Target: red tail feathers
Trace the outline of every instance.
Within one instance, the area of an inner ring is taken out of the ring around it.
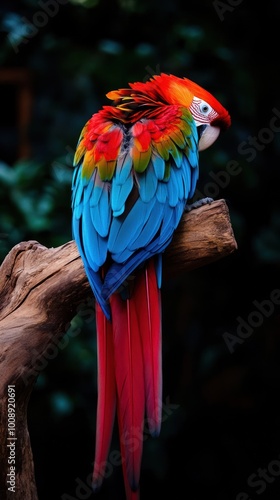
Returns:
[[[118,293],[113,294],[110,299],[112,315],[112,323],[108,321],[98,304],[96,310],[98,349],[98,398],[96,440],[95,461],[93,477],[94,488],[100,486],[103,478],[110,444],[115,415],[115,407],[117,409],[121,455],[127,500],[137,500],[142,456],[145,412],[149,429],[152,435],[158,435],[160,431],[161,417],[162,383],[161,348],[161,316],[160,293],[157,283],[154,261],[150,260],[135,279],[132,293],[129,299],[123,300]]]
[[[154,262],[150,259],[145,270],[139,277],[135,291],[134,299],[137,305],[137,312],[139,328],[141,337],[144,363],[145,389],[146,411],[147,422],[150,432],[153,436],[158,436],[160,431],[161,423],[162,401],[162,368],[161,321],[161,296],[158,288]]]
[[[116,407],[116,392],[115,373],[114,358],[113,337],[112,324],[108,321],[98,303],[96,304],[97,349],[98,369],[98,399],[97,412],[96,435],[95,458],[93,476],[93,488],[98,489],[101,485],[104,477],[109,449],[110,447],[113,427],[114,423]]]

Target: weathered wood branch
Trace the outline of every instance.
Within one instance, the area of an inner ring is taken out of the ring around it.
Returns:
[[[8,254],[0,269],[0,499],[37,500],[37,491],[34,476],[33,461],[26,419],[27,406],[32,389],[40,370],[46,366],[45,361],[47,352],[58,353],[61,339],[67,331],[69,323],[81,306],[92,294],[75,243],[71,241],[57,248],[47,248],[35,241],[20,242]],[[227,206],[224,200],[219,200],[185,214],[170,246],[164,256],[164,278],[179,275],[183,272],[205,265],[229,255],[236,250],[237,246],[232,229]],[[13,405],[13,388],[15,400],[15,409]]]

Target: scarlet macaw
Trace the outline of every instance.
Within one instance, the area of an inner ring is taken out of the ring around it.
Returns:
[[[217,138],[221,130],[230,126],[230,117],[226,109],[207,91],[188,79],[162,73],[145,82],[130,83],[129,87],[107,93],[113,104],[104,106],[87,121],[80,135],[74,159],[74,169],[72,190],[73,234],[96,301],[96,313],[98,368],[98,393],[95,456],[93,476],[93,489],[99,488],[102,482],[110,447],[115,415],[117,413],[122,461],[127,500],[139,498],[139,482],[143,441],[141,437],[145,418],[152,436],[158,436],[161,425],[162,372],[161,359],[161,294],[162,254],[169,244],[182,216],[187,202],[194,194],[198,177],[199,151],[208,148]]]

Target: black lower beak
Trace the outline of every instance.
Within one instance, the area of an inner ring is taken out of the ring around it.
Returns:
[[[203,124],[204,125],[199,125],[197,128],[198,136],[199,141],[203,133],[207,127],[207,125]]]

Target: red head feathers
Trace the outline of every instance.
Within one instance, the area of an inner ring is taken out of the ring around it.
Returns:
[[[135,105],[135,103],[142,103],[148,106],[157,106],[161,104],[167,104],[183,106],[192,110],[192,104],[194,99],[204,101],[210,105],[217,114],[217,119],[221,128],[226,128],[230,126],[231,120],[228,112],[212,94],[194,82],[186,78],[181,78],[163,73],[159,75],[154,75],[151,79],[146,82],[142,82],[130,83],[128,88],[121,89],[107,93],[108,98],[114,100],[116,105],[123,108],[121,109],[130,108],[133,100]]]

